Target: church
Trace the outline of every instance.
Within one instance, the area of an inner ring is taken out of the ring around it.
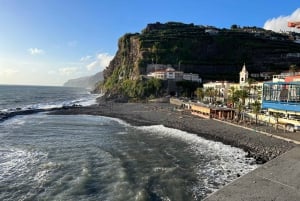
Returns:
[[[245,62],[244,64],[241,71],[240,70],[239,77],[239,83],[240,87],[242,87],[248,85],[248,78],[249,74],[246,68]]]
[[[239,83],[235,83],[226,81],[219,81],[204,83],[203,85],[203,89],[205,90],[209,88],[213,88],[217,93],[217,101],[219,101],[223,102],[227,100],[232,90],[241,90],[247,88],[248,91],[249,89],[249,97],[247,101],[246,99],[246,103],[251,103],[251,101],[256,100],[260,100],[261,92],[263,84],[263,82],[259,82],[251,83],[249,81],[249,73],[247,70],[245,62],[240,72],[239,73]]]

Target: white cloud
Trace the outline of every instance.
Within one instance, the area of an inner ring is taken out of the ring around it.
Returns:
[[[31,55],[40,55],[45,53],[45,51],[41,49],[35,48],[29,48],[28,51]]]
[[[264,29],[271,30],[276,32],[289,31],[300,32],[300,29],[294,28],[292,28],[288,27],[288,21],[300,21],[300,8],[297,8],[291,15],[285,16],[279,16],[279,17],[267,20],[264,25]]]
[[[59,71],[60,74],[63,75],[67,76],[72,75],[76,73],[77,73],[78,68],[76,67],[66,67],[64,68],[60,68]]]
[[[82,62],[84,62],[89,60],[93,57],[89,55],[84,57],[83,57],[79,60]]]
[[[97,67],[100,72],[102,70],[109,65],[109,63],[113,58],[113,56],[108,54],[109,53],[101,53],[96,56],[96,60],[87,65],[86,68],[90,71],[96,69]]]

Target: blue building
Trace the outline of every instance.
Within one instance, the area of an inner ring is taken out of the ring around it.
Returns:
[[[267,109],[267,110],[284,114],[288,114],[299,115],[300,117],[300,82],[265,82],[263,85],[262,106],[263,109]]]
[[[300,82],[265,82],[263,85],[262,108],[267,110],[269,115],[276,117],[276,124],[280,124],[284,126],[286,130],[288,130],[292,132],[300,130]]]

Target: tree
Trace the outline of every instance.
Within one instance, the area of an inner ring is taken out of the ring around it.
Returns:
[[[232,103],[232,107],[235,108],[236,104],[239,100],[239,97],[237,96],[235,87],[231,86],[233,87],[230,87],[229,92],[230,92],[228,97],[228,101],[231,105]]]
[[[195,92],[195,96],[196,95],[198,100],[202,101],[204,97],[205,94],[203,88],[197,88]]]
[[[256,88],[253,87],[253,83],[257,82],[256,81],[256,80],[252,78],[248,78],[247,82],[248,84],[248,88],[247,86],[248,90],[249,98],[249,103],[253,102],[251,101],[253,98],[253,96],[252,95],[256,93],[252,93],[251,95],[251,90]]]
[[[237,91],[238,95],[238,96],[241,100],[242,105],[245,106],[245,101],[249,96],[248,91],[244,89],[240,90]]]
[[[252,110],[255,115],[255,123],[257,126],[257,123],[258,115],[261,109],[261,105],[259,101],[256,100],[252,105]]]
[[[215,102],[215,98],[217,94],[215,89],[212,87],[210,87],[206,89],[205,92],[205,96],[208,97],[209,97],[209,101],[210,103],[214,103]]]
[[[238,109],[237,117],[237,121],[240,121],[241,117],[241,114],[243,110],[243,106],[241,102],[239,101],[237,104],[237,111]]]
[[[122,82],[121,86],[121,90],[122,94],[128,97],[133,98],[142,98],[144,95],[144,90],[143,83],[141,81],[137,80],[126,80]]]
[[[156,78],[149,78],[151,79],[147,80],[146,86],[147,86],[146,88],[148,93],[151,95],[155,95],[157,97],[160,90],[161,90],[162,86],[162,81]]]
[[[235,95],[238,100],[238,106],[237,104],[238,109],[238,113],[239,117],[238,120],[240,120],[241,113],[243,113],[243,111],[245,108],[245,99],[249,97],[248,92],[247,90],[243,89],[241,90],[239,90],[235,91]]]
[[[198,86],[199,88],[199,84],[198,82],[194,82],[186,80],[184,80],[176,82],[176,85],[181,88],[181,90],[184,95],[184,96],[188,97],[192,97],[194,94],[194,93]]]
[[[136,99],[140,99],[144,98],[145,93],[144,89],[145,89],[143,85],[143,82],[139,81],[137,82],[135,82],[133,86],[134,88],[132,89],[133,93],[133,97]]]

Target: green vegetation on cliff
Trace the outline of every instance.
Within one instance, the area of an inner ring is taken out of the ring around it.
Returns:
[[[241,28],[235,24],[229,29],[218,29],[214,27],[201,26],[172,22],[163,24],[159,23],[150,24],[140,33],[130,34],[126,34],[119,39],[118,50],[114,58],[109,65],[104,71],[104,82],[103,86],[107,92],[123,94],[130,97],[154,95],[153,93],[147,92],[146,88],[148,81],[141,77],[147,73],[147,64],[171,64],[175,69],[183,71],[187,73],[198,73],[205,80],[225,80],[236,81],[243,63],[245,62],[250,73],[269,72],[279,72],[283,70],[287,70],[291,64],[295,64],[299,66],[299,58],[293,57],[291,53],[296,53],[300,52],[300,44],[295,43],[290,40],[291,35],[281,34],[276,33],[255,27],[245,27]]]

